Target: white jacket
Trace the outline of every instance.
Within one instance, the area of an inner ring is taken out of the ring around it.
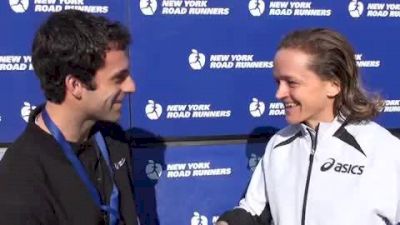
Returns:
[[[271,213],[275,225],[384,225],[400,223],[400,140],[384,128],[373,122],[362,124],[343,124],[336,120],[331,123],[321,123],[316,132],[303,124],[288,126],[272,137],[268,144],[264,155],[254,172],[245,197],[240,202],[239,207],[254,215],[260,215],[267,203],[270,205]]]

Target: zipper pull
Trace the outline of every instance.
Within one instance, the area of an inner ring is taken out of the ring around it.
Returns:
[[[314,155],[316,150],[317,133],[317,132],[314,131],[310,129],[307,129],[308,133],[309,131],[311,142],[311,151],[310,155]]]

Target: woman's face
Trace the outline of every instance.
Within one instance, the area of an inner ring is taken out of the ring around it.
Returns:
[[[299,49],[281,49],[276,53],[274,61],[274,76],[278,86],[276,93],[276,98],[283,102],[285,107],[286,119],[290,124],[305,123],[310,127],[315,128],[319,122],[331,122],[334,118],[334,97],[339,93],[340,89],[339,85],[335,82],[322,80],[319,75],[310,70],[309,67],[312,57]]]

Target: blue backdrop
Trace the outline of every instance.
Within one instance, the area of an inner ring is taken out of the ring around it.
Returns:
[[[265,143],[212,144],[177,146],[162,140],[193,138],[212,139],[221,136],[243,136],[262,133],[275,128],[285,127],[283,106],[274,97],[276,88],[272,76],[273,59],[276,47],[283,35],[295,29],[310,27],[329,27],[343,33],[354,46],[364,85],[368,89],[379,93],[387,100],[384,111],[376,121],[388,128],[400,128],[400,82],[399,69],[400,47],[398,37],[400,33],[400,0],[344,0],[340,1],[316,0],[275,1],[265,0],[2,0],[0,4],[0,25],[3,31],[0,40],[0,143],[11,143],[25,127],[27,117],[31,109],[44,101],[38,82],[33,72],[30,62],[32,38],[40,23],[53,11],[75,8],[106,16],[127,24],[133,35],[133,44],[130,49],[132,75],[137,84],[137,92],[126,100],[120,124],[137,138],[145,142],[154,141],[157,137],[158,147],[134,147],[134,155],[136,196],[140,218],[143,224],[175,225],[180,224],[205,225],[210,224],[224,211],[233,207],[243,194],[253,168],[262,154]]]
[[[30,108],[44,101],[30,63],[31,43],[35,31],[43,19],[53,11],[75,8],[107,16],[125,23],[133,32],[133,44],[130,50],[131,55],[132,75],[137,83],[138,89],[132,100],[128,98],[121,124],[126,128],[137,127],[163,137],[206,137],[222,135],[246,135],[258,127],[268,126],[282,128],[285,124],[282,106],[274,97],[275,89],[271,71],[275,48],[284,34],[297,28],[323,26],[335,29],[343,33],[354,46],[365,86],[370,90],[380,93],[387,100],[387,106],[377,121],[389,128],[400,127],[399,111],[400,107],[398,87],[400,83],[397,60],[400,53],[400,48],[398,40],[400,3],[392,0],[368,1],[272,1],[260,0],[242,1],[220,0],[142,0],[138,1],[118,0],[10,0],[0,2],[0,24],[4,31],[0,38],[0,87],[2,91],[0,97],[0,143],[11,143],[26,125],[24,119]]]
[[[129,17],[129,7],[130,1],[120,0],[113,1],[105,0],[4,0],[0,2],[0,26],[2,29],[2,35],[0,35],[0,88],[1,92],[0,97],[0,143],[11,143],[25,127],[27,116],[32,108],[44,102],[44,98],[31,64],[31,45],[34,34],[41,22],[52,12],[72,8],[79,9],[91,12],[96,12],[100,15],[105,15],[113,19],[121,21],[128,25]],[[127,129],[130,126],[129,113],[129,104],[125,104],[123,120],[122,118],[121,122]]]
[[[222,144],[191,146],[169,146],[150,148],[135,148],[134,165],[134,170],[136,197],[140,218],[143,224],[162,224],[171,225],[175,224],[210,225],[225,211],[234,207],[243,195],[251,175],[264,151],[266,143],[244,143],[242,144]]]
[[[393,1],[233,1],[224,0],[182,1],[175,0],[148,1],[143,0],[141,5],[133,5],[131,14],[132,28],[136,43],[132,47],[132,60],[134,75],[139,87],[133,105],[133,125],[147,130],[164,137],[211,136],[216,135],[241,135],[251,133],[256,127],[269,126],[280,128],[284,126],[282,105],[277,102],[274,96],[276,88],[273,81],[271,67],[276,47],[283,35],[295,29],[307,27],[329,27],[343,33],[354,46],[362,77],[366,87],[381,94],[388,102],[386,109],[378,121],[388,128],[400,127],[399,111],[400,107],[398,100],[400,93],[397,89],[400,83],[397,60],[400,52],[397,36],[400,20],[398,16],[400,4]],[[384,9],[373,10],[380,7]]]

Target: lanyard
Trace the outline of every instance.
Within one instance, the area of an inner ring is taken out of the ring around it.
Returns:
[[[114,181],[109,205],[102,204],[100,196],[96,188],[90,180],[88,175],[86,172],[84,167],[72,149],[71,145],[66,141],[64,136],[59,129],[51,119],[47,113],[46,109],[43,109],[42,114],[43,120],[50,132],[59,144],[64,154],[71,163],[77,173],[89,191],[93,199],[98,207],[105,211],[109,214],[109,225],[114,225],[118,224],[119,216],[119,191],[116,185]],[[98,146],[111,175],[113,178],[113,171],[110,159],[104,139],[100,132],[95,133],[95,139]]]

